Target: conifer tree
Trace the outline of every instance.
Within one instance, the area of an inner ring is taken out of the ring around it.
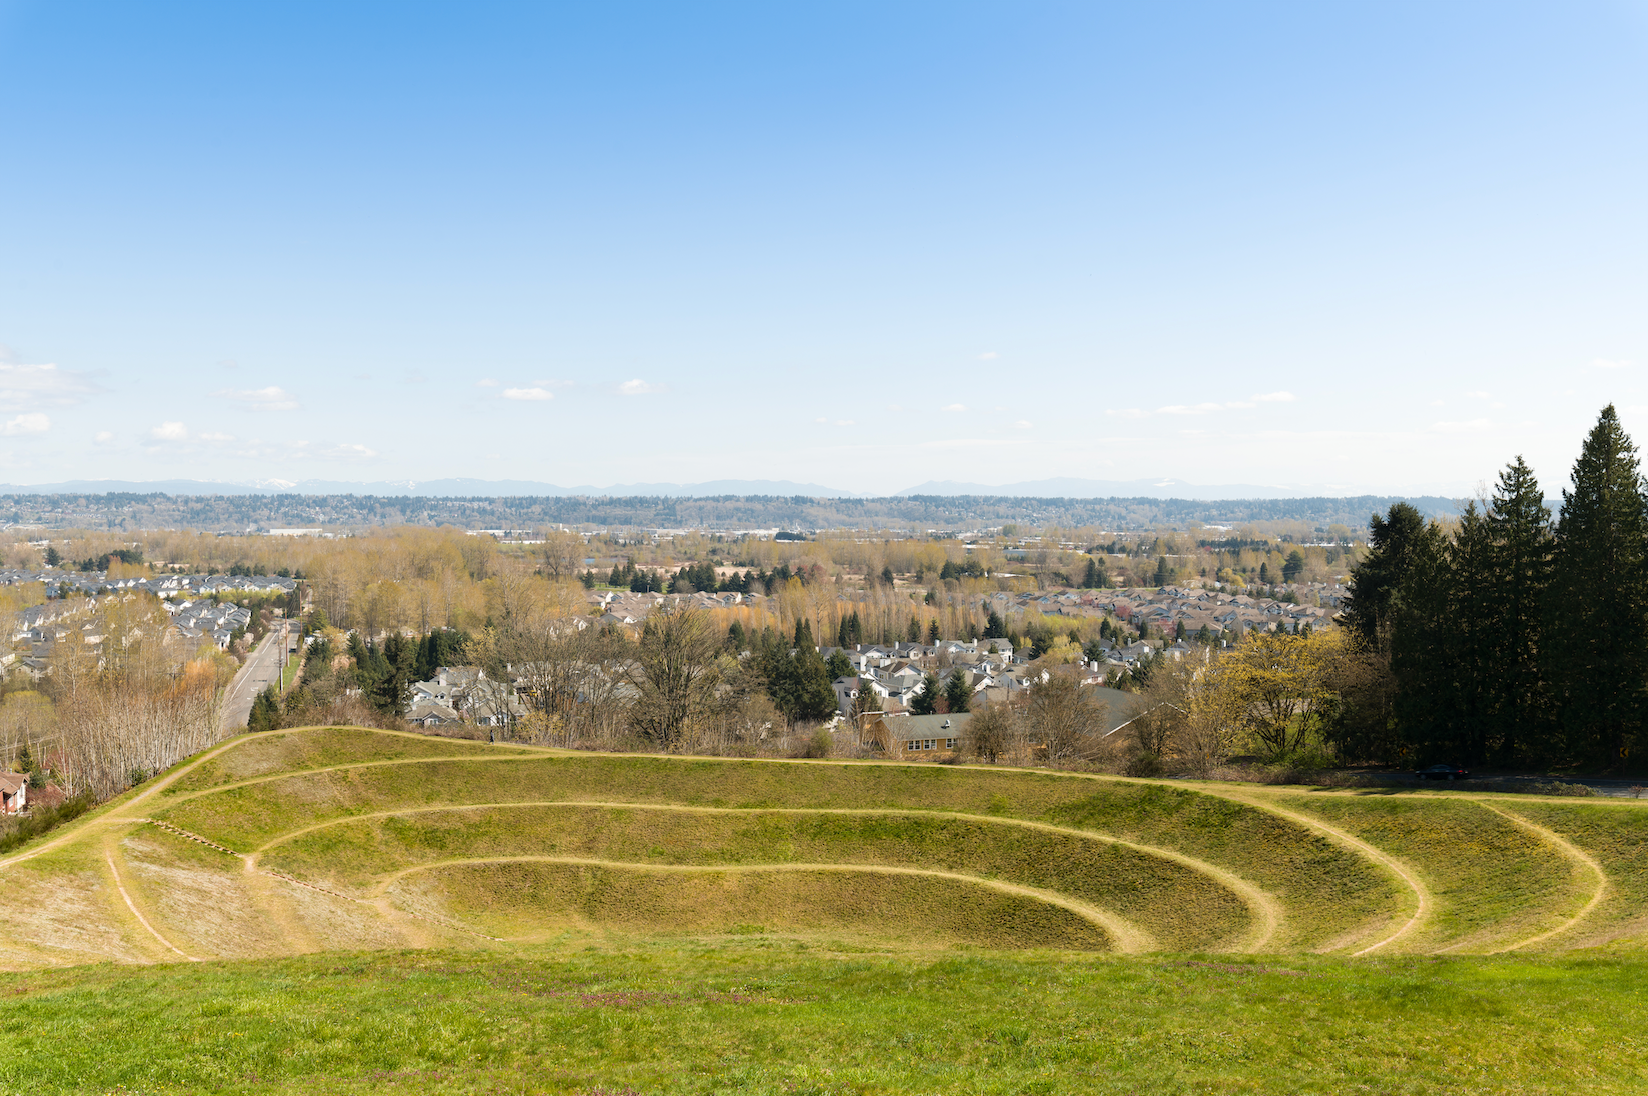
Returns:
[[[911,698],[910,710],[913,715],[932,715],[936,710],[936,703],[941,693],[940,683],[934,674],[926,673],[923,679],[923,688],[920,693]]]
[[[1383,592],[1384,611],[1375,616],[1374,635],[1389,648],[1392,672],[1400,686],[1393,709],[1403,740],[1424,758],[1438,758],[1456,753],[1461,745],[1461,691],[1452,649],[1453,576],[1447,538],[1435,523],[1425,523],[1413,508],[1399,503],[1390,511],[1395,519],[1399,507],[1405,507],[1419,523],[1417,529],[1403,528],[1400,543],[1400,569],[1395,558],[1378,559],[1378,552],[1370,553],[1368,563],[1390,566],[1389,572],[1374,574],[1396,580]],[[1362,595],[1363,579],[1358,569],[1355,594]]]
[[[1571,761],[1616,764],[1642,733],[1645,680],[1648,676],[1648,512],[1635,447],[1621,427],[1613,405],[1607,406],[1588,437],[1572,472],[1573,490],[1565,492],[1554,544],[1554,579],[1547,601],[1546,673],[1562,738]]]
[[[1415,548],[1423,543],[1429,548],[1427,524],[1419,511],[1409,503],[1394,503],[1385,518],[1375,513],[1370,519],[1369,555],[1352,571],[1352,592],[1345,613],[1348,625],[1371,647],[1383,650],[1387,645],[1391,614],[1399,602],[1399,590],[1411,566],[1411,557]]]
[[[1543,760],[1550,730],[1548,698],[1539,660],[1544,638],[1544,610],[1552,577],[1550,513],[1536,479],[1520,455],[1502,473],[1487,516],[1494,551],[1492,587],[1484,591],[1494,608],[1490,635],[1492,671],[1487,682],[1486,706],[1498,732],[1492,754],[1497,763],[1509,765],[1528,760]]]
[[[945,682],[944,694],[949,712],[958,714],[967,712],[973,696],[972,687],[967,683],[964,672],[960,669],[955,669]]]

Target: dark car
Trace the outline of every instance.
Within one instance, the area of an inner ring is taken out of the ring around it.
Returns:
[[[1420,780],[1457,780],[1469,778],[1471,774],[1468,770],[1458,766],[1443,764],[1438,764],[1417,771],[1413,774]]]

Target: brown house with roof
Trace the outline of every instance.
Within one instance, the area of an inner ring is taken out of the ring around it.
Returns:
[[[16,815],[26,808],[29,779],[28,774],[8,772],[0,772],[0,814],[9,815]]]

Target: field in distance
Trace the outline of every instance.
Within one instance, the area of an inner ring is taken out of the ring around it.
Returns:
[[[1133,1091],[1150,1062],[1192,1091],[1268,1062],[1302,1084],[1313,1025],[1359,1041],[1359,1052],[1317,1063],[1342,1086],[1393,1068],[1412,1080],[1379,1091],[1432,1091],[1423,1062],[1438,1056],[1437,1091],[1460,1091],[1462,1062],[1505,1063],[1515,1044],[1566,1080],[1528,1090],[1607,1090],[1644,1069],[1639,983],[1648,928],[1648,804],[1440,792],[1354,792],[1139,780],[982,767],[600,755],[323,727],[239,738],[197,757],[0,863],[0,965],[21,972],[0,1017],[8,1041],[90,1039],[107,1064],[52,1078],[26,1054],[0,1066],[0,1080],[57,1084],[213,1086],[250,1091],[354,1079],[374,1089],[445,1090],[417,1071],[449,1072],[454,1092],[532,1060],[540,1091],[710,1091],[715,1071],[749,1068],[748,1091],[1034,1091],[1104,1091],[1105,1061],[1122,1091]],[[892,1049],[880,1066],[840,1049],[843,1077],[832,1082],[829,1047],[853,1032]],[[989,1060],[1002,1087],[965,1083],[954,1063]],[[182,1033],[249,1041],[202,1058]],[[1569,1042],[1596,1049],[1584,1071],[1548,1054]],[[147,1031],[132,1010],[140,1004],[188,1022]],[[1406,1049],[1402,1012],[1435,1025]],[[332,1050],[291,1041],[300,1016]],[[203,966],[52,969],[106,961]],[[445,1015],[449,1007],[491,1019],[472,1030]],[[399,1042],[373,1035],[377,1023],[401,1023]],[[506,1053],[500,1031],[531,1027]],[[1499,1032],[1474,1047],[1472,1024]],[[219,1076],[206,1061],[242,1063]]]

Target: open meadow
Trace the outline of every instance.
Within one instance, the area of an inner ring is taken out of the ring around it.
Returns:
[[[451,740],[360,728],[311,728],[240,737],[195,757],[0,862],[0,964],[13,971],[0,1011],[2,1091],[877,1092],[1618,1092],[1648,1089],[1648,804],[1440,791],[1338,790],[1145,780],[977,766],[608,755]]]

